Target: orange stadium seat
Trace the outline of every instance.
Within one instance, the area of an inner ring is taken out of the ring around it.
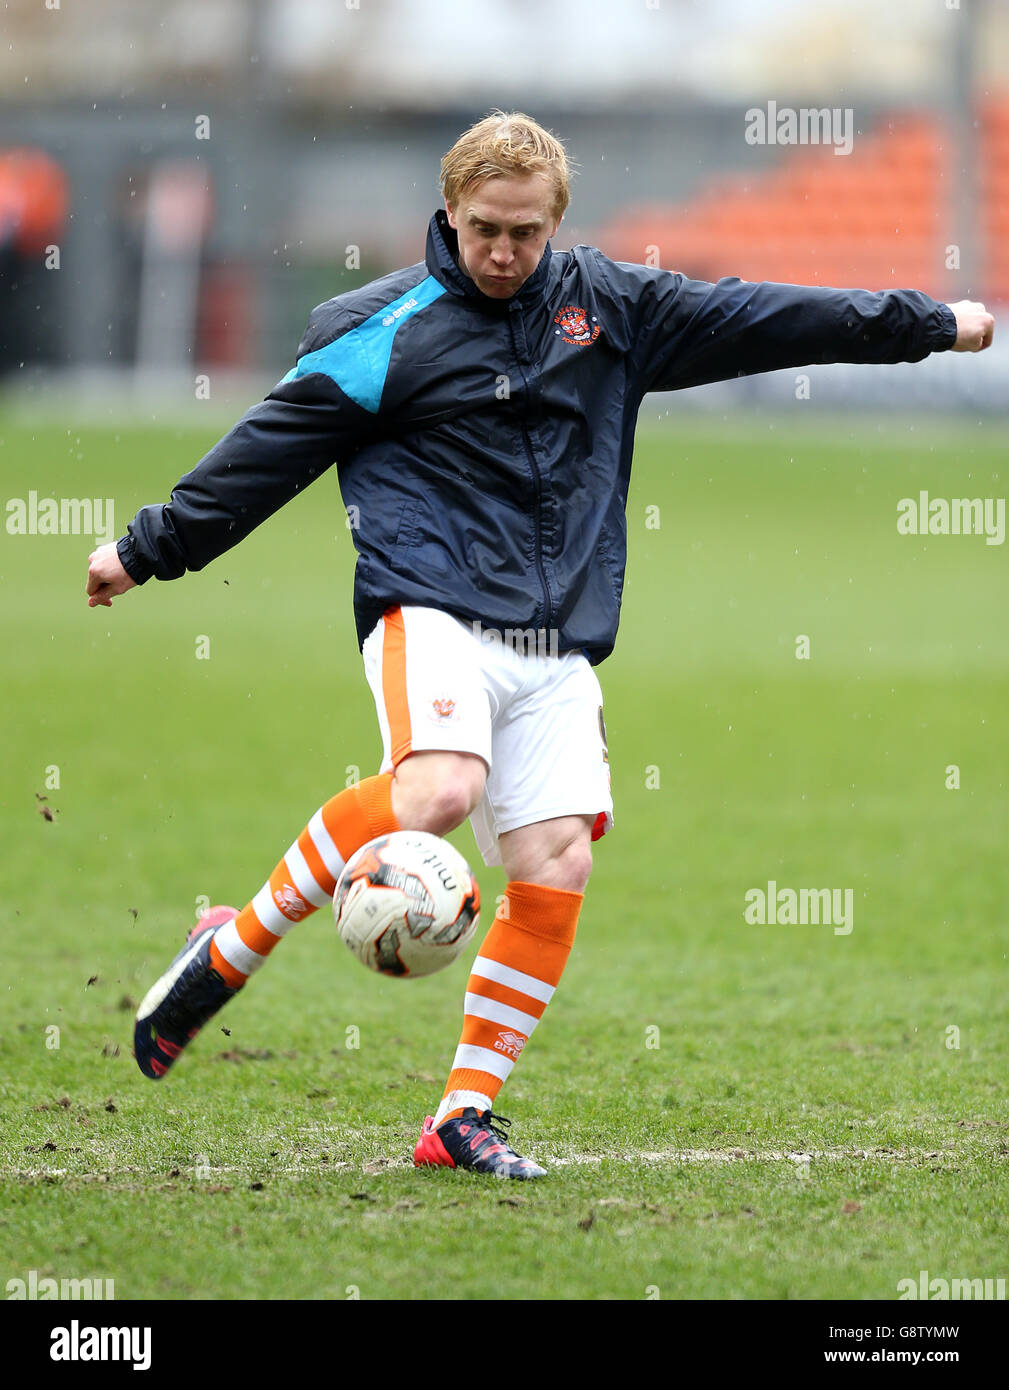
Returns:
[[[951,143],[939,118],[913,115],[882,120],[874,131],[857,139],[852,154],[841,157],[824,147],[801,147],[787,151],[782,164],[767,173],[721,176],[705,184],[691,200],[677,206],[654,204],[629,210],[599,231],[597,241],[618,259],[642,259],[646,245],[658,245],[663,266],[711,280],[723,275],[818,284],[919,287],[940,297],[950,286],[944,262],[948,203],[954,192]],[[984,257],[983,293],[994,300],[1009,297],[1009,97],[985,101],[979,108]]]

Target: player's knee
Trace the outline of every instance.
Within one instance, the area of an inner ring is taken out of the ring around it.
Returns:
[[[469,778],[451,777],[437,784],[431,793],[427,804],[421,813],[427,823],[421,827],[435,834],[443,835],[461,825],[471,813],[480,799]]]
[[[516,865],[512,876],[545,886],[572,892],[584,892],[592,869],[592,855],[590,842],[585,838],[580,837],[560,847],[552,854],[539,858],[535,864],[530,864],[523,874],[521,865]]]
[[[408,758],[400,765],[394,785],[393,802],[395,812],[402,828],[428,831],[442,836],[459,826],[473,811],[482,797],[486,773],[482,759],[464,756],[440,757]]]
[[[572,892],[584,892],[588,882],[593,866],[592,852],[590,843],[579,838],[567,846],[552,862],[551,870],[553,879],[551,886]]]

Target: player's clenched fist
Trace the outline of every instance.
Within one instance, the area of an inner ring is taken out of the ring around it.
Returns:
[[[128,575],[119,558],[116,543],[112,542],[96,549],[89,557],[87,591],[89,608],[99,605],[111,606],[112,597],[136,586],[135,581]]]
[[[994,317],[985,310],[984,304],[970,301],[959,301],[948,306],[955,316],[957,324],[957,338],[951,350],[956,351],[980,351],[990,346],[993,338],[994,324]]]

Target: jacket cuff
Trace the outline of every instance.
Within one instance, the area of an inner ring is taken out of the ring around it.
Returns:
[[[938,303],[937,324],[929,334],[929,350],[934,351],[939,351],[951,349],[957,340],[957,323],[955,315],[946,303]]]
[[[126,534],[117,541],[117,553],[122,564],[128,575],[138,585],[143,585],[153,574],[153,569],[144,559],[137,554],[133,535]]]

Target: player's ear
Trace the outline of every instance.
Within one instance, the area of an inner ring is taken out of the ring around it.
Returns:
[[[445,209],[447,216],[448,222],[451,228],[457,229],[457,225],[454,212],[447,199],[445,201]]]

